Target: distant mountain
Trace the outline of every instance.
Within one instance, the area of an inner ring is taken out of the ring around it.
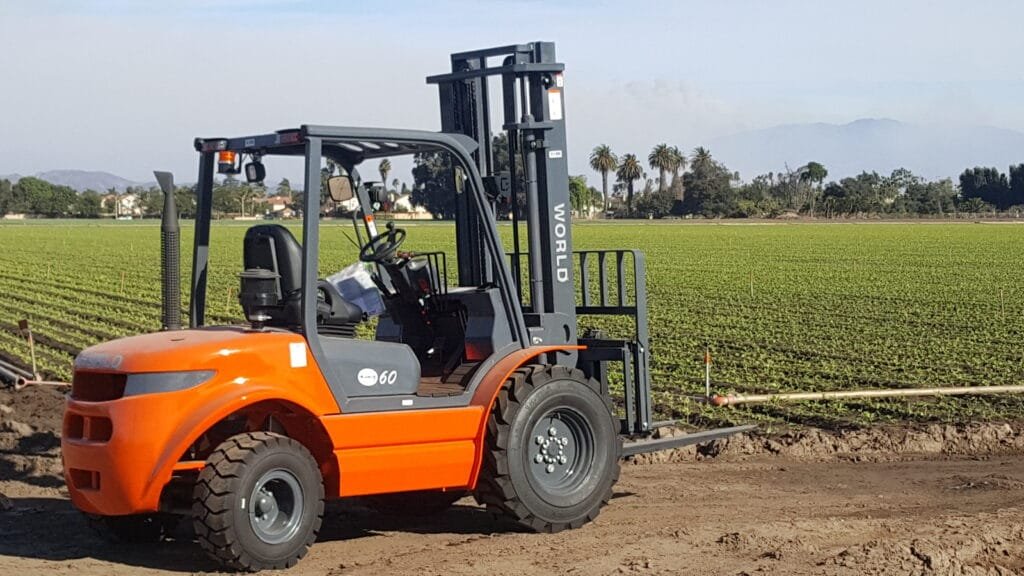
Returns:
[[[901,166],[919,175],[934,179],[948,177],[955,179],[965,168],[977,166],[994,166],[1006,172],[1009,165],[1024,162],[1024,132],[985,126],[943,127],[911,124],[889,119],[862,119],[846,124],[793,124],[740,133],[710,141],[708,147],[713,155],[732,170],[739,171],[743,179],[748,181],[758,174],[785,171],[786,164],[793,170],[813,160],[826,165],[830,180],[854,175],[864,171],[876,171],[884,175]]]
[[[79,191],[90,189],[101,192],[114,188],[121,191],[130,186],[141,186],[145,183],[135,182],[110,173],[99,171],[69,170],[51,170],[35,174],[34,176],[56,185],[68,186]]]
[[[21,175],[14,173],[15,174],[0,175],[0,180],[9,180],[12,184],[17,182],[21,177]]]

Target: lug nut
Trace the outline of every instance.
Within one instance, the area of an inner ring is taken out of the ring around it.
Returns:
[[[540,463],[544,461],[545,459],[543,455],[541,454],[537,454],[534,459],[534,460],[536,463]]]
[[[540,445],[544,443],[545,441],[544,437],[539,435],[535,438],[535,440],[536,444]]]
[[[558,458],[558,463],[562,465],[566,464],[567,460],[565,456],[561,455]]]
[[[555,468],[553,464],[548,464],[546,468],[545,469],[547,473],[551,473],[553,472]]]
[[[552,437],[553,437],[557,436],[557,432],[558,432],[556,428],[552,426],[548,430],[548,435]]]

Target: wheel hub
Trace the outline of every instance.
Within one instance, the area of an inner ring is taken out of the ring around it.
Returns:
[[[533,460],[535,464],[542,465],[545,473],[550,474],[561,471],[568,465],[569,459],[566,454],[566,450],[569,446],[571,433],[565,429],[565,425],[559,426],[553,421],[544,434],[535,435],[534,441],[537,449]]]
[[[273,522],[277,517],[280,511],[273,493],[268,491],[265,486],[260,490],[258,499],[256,501],[256,513],[257,521],[269,524]]]
[[[532,482],[542,490],[553,495],[570,492],[583,482],[593,460],[593,436],[588,423],[582,415],[575,410],[563,407],[552,410],[539,419],[532,429],[530,447],[527,451],[528,465]]]
[[[283,469],[274,469],[266,473],[256,482],[250,498],[249,513],[250,526],[257,537],[268,544],[278,544],[290,540],[295,534],[300,526],[303,507],[303,495],[297,479],[289,472]]]

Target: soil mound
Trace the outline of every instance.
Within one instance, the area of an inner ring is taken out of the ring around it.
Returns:
[[[711,458],[740,459],[758,456],[782,456],[799,459],[840,459],[856,461],[883,461],[921,454],[969,455],[980,456],[1024,452],[1024,425],[1007,423],[966,423],[899,426],[885,426],[853,430],[798,429],[769,434],[761,432],[742,434],[700,445],[633,457],[633,462],[640,464],[689,461]],[[657,437],[673,436],[686,433],[680,429],[669,428],[657,431]]]
[[[59,437],[62,421],[65,397],[63,393],[53,388],[30,387],[17,391],[10,388],[0,388],[0,479],[16,481],[6,484],[5,491],[8,496],[18,496],[25,490],[32,491],[30,487],[55,489],[63,486],[63,479],[59,448]]]

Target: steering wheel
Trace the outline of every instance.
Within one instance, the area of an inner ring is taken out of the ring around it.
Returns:
[[[361,261],[383,263],[389,262],[393,259],[399,248],[404,241],[407,233],[404,229],[395,227],[393,222],[387,223],[387,231],[372,238],[364,245],[361,247],[359,256]]]

